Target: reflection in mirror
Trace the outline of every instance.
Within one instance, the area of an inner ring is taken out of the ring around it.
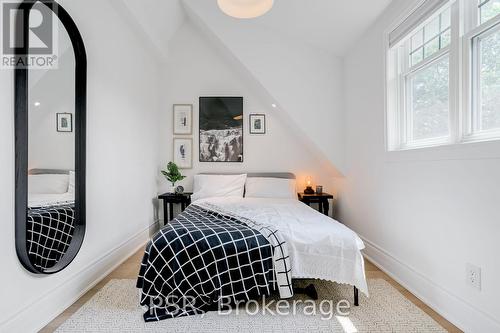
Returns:
[[[74,128],[75,114],[75,56],[71,40],[64,26],[51,9],[38,1],[33,7],[30,14],[30,26],[36,26],[40,13],[52,15],[57,41],[54,45],[54,51],[57,58],[57,68],[44,69],[30,68],[28,74],[28,171],[28,200],[26,230],[26,242],[29,260],[34,267],[42,272],[55,266],[67,251],[73,237],[75,226],[75,136]]]

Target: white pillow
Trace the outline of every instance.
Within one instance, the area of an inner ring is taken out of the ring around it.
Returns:
[[[250,177],[246,179],[245,192],[245,197],[262,198],[276,198],[297,199],[296,184],[296,180],[294,179],[267,178],[263,177]]]
[[[28,175],[28,192],[35,194],[62,194],[68,192],[69,182],[69,175],[59,174],[42,174],[38,175]]]
[[[243,197],[245,182],[247,176],[245,173],[240,175],[194,175],[194,192],[192,196],[192,201],[210,197]]]

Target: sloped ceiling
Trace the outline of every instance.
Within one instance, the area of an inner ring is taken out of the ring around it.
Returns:
[[[158,56],[160,60],[165,61],[168,57],[168,44],[172,37],[185,20],[184,10],[179,0],[108,0],[118,13],[128,22],[130,26],[138,35],[138,36],[148,48]]]

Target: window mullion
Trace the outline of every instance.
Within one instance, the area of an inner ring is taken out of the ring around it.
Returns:
[[[407,145],[409,138],[408,115],[410,106],[409,101],[411,98],[411,93],[408,88],[407,77],[406,73],[407,73],[410,67],[410,56],[409,56],[411,48],[410,41],[404,43],[401,62],[402,62],[402,73],[400,85],[401,93],[401,98],[402,98],[400,106],[401,110],[400,115],[400,140],[401,146]]]
[[[462,104],[461,101],[461,88],[462,70],[461,41],[460,37],[461,31],[460,26],[461,18],[460,3],[456,1],[451,7],[451,35],[449,57],[450,60],[449,65],[449,118],[450,140],[451,142],[455,143],[460,141],[461,131],[461,126],[460,117]]]
[[[413,134],[413,127],[412,106],[412,102],[413,96],[410,84],[409,76],[405,76],[404,79],[405,93],[406,91],[405,98],[405,107],[403,115],[404,122],[403,127],[404,125],[404,145],[406,146],[412,140]]]
[[[481,78],[480,70],[481,62],[480,42],[480,38],[476,38],[471,41],[472,45],[472,98],[471,119],[472,121],[471,126],[472,134],[481,130],[481,91],[480,76]]]
[[[469,0],[463,0],[461,5],[463,14],[462,13],[462,18],[464,23],[465,33],[467,33],[479,25],[479,20],[480,12],[477,1]]]

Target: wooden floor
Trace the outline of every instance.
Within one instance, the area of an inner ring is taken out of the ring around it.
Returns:
[[[137,276],[141,259],[143,254],[143,250],[140,250],[126,261],[88,292],[40,331],[40,332],[47,333],[52,332],[74,313],[96,293],[111,279],[135,279]],[[442,317],[430,308],[408,291],[396,282],[370,262],[366,260],[366,274],[367,278],[378,278],[386,280],[409,300],[425,312],[443,327],[450,332],[463,332]]]

